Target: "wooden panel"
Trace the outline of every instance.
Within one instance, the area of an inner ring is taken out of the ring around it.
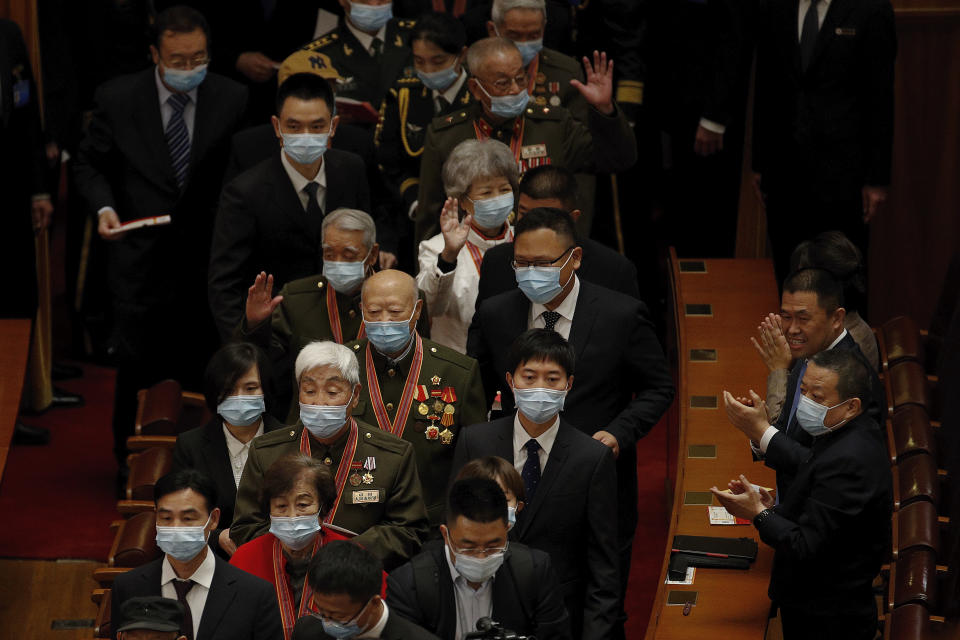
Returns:
[[[31,324],[29,320],[21,319],[0,319],[0,481],[2,476],[19,409],[30,339]]]
[[[98,563],[81,561],[34,561],[2,559],[0,565],[0,619],[0,640],[79,640],[92,638],[93,632],[92,625],[79,628],[71,627],[69,623],[81,621],[90,622],[96,616],[97,608],[91,601],[91,593],[97,586],[90,576]]]
[[[675,534],[759,538],[753,526],[710,526],[706,506],[684,504],[691,493],[708,491],[711,486],[722,486],[742,472],[753,482],[770,486],[775,482],[773,471],[754,461],[744,436],[728,423],[723,412],[690,408],[690,396],[719,396],[724,388],[742,394],[749,388],[764,390],[766,370],[747,338],[759,318],[777,307],[777,292],[770,260],[708,260],[705,273],[680,273],[673,255],[672,273],[677,353],[687,355],[692,350],[717,349],[718,359],[713,362],[691,362],[684,356],[678,362],[679,433],[677,443],[670,443],[670,450],[677,452],[674,498],[659,586],[646,635],[647,640],[703,638],[763,639],[768,624],[769,602],[766,596],[773,551],[761,543],[757,561],[746,571],[697,568],[694,585],[680,588],[697,591],[697,603],[686,617],[682,607],[668,605],[669,593],[678,587],[664,585],[670,556],[670,544]],[[714,314],[710,317],[687,317],[682,313],[687,303],[710,303]],[[716,457],[688,458],[690,445],[716,445]]]

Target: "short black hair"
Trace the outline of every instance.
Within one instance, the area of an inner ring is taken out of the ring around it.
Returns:
[[[539,207],[530,210],[517,222],[514,233],[514,239],[527,232],[544,228],[551,229],[559,235],[567,238],[575,246],[579,243],[575,224],[569,212],[559,209],[547,207]]]
[[[271,363],[264,351],[251,343],[241,342],[227,343],[216,351],[209,361],[204,374],[204,396],[208,408],[215,414],[219,403],[229,396],[239,379],[253,366],[257,366],[264,395],[265,405],[269,408],[271,398],[267,387],[272,379]]]
[[[448,497],[447,520],[448,526],[461,516],[474,522],[487,523],[500,519],[506,524],[508,518],[507,503],[505,494],[496,481],[489,478],[473,477],[456,480],[449,489]]]
[[[574,174],[567,169],[556,165],[543,165],[529,170],[521,178],[519,189],[519,193],[536,200],[547,199],[558,199],[569,212],[578,208],[578,188]]]
[[[811,357],[810,361],[814,364],[836,373],[838,377],[837,389],[841,402],[855,397],[860,399],[861,406],[865,407],[872,396],[872,375],[867,365],[855,351],[835,348],[822,351]]]
[[[816,294],[818,305],[825,310],[828,315],[832,315],[838,308],[843,306],[844,302],[842,289],[838,281],[827,270],[816,268],[806,268],[794,272],[788,276],[783,285],[783,291],[791,293],[802,292],[812,292]]]
[[[176,33],[191,33],[198,29],[202,30],[206,39],[208,53],[211,49],[211,37],[209,25],[203,14],[191,7],[183,5],[175,5],[161,11],[156,15],[153,24],[153,35],[155,47],[159,50],[162,37],[167,30]]]
[[[516,370],[524,363],[532,361],[556,363],[563,369],[568,377],[574,375],[575,361],[575,351],[568,341],[555,331],[541,328],[534,328],[526,331],[516,338],[509,348],[507,359],[508,371],[511,375],[515,375]]]
[[[208,513],[218,506],[218,495],[216,485],[212,478],[205,473],[195,469],[188,468],[169,473],[158,479],[154,487],[154,497],[155,505],[165,496],[186,489],[190,489],[203,496],[206,502]]]
[[[309,585],[315,592],[323,594],[346,594],[354,603],[365,603],[381,592],[383,565],[379,558],[368,550],[353,542],[340,540],[331,542],[319,548],[309,563],[306,579]]]
[[[802,242],[792,252],[790,265],[791,271],[807,268],[819,268],[830,272],[839,282],[843,290],[845,308],[849,310],[859,310],[863,308],[866,294],[866,284],[862,252],[846,235],[839,231],[827,231],[819,234],[813,239]]]
[[[278,88],[276,102],[276,114],[279,118],[283,106],[288,98],[293,97],[303,100],[323,100],[327,105],[332,117],[336,114],[335,95],[328,80],[313,73],[297,73],[289,76]]]
[[[432,43],[448,54],[459,55],[467,43],[467,35],[462,22],[448,13],[428,12],[418,18],[414,27],[411,32],[410,40],[411,44],[418,40],[425,40]]]

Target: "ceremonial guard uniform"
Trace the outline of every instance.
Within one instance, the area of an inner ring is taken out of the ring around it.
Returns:
[[[434,119],[428,130],[422,158],[416,224],[416,240],[425,240],[439,232],[439,215],[445,198],[441,178],[442,165],[455,146],[464,140],[493,138],[510,145],[522,173],[531,168],[547,164],[555,164],[574,172],[615,172],[627,169],[636,161],[637,151],[635,139],[629,124],[618,106],[612,116],[606,116],[592,108],[587,110],[586,123],[577,122],[564,107],[529,105],[521,116],[495,125],[488,122],[481,104],[475,102],[461,111]]]
[[[475,360],[446,347],[415,335],[409,354],[393,364],[363,339],[347,345],[354,350],[359,360],[362,388],[360,401],[354,411],[355,417],[405,440],[413,445],[428,515],[432,526],[437,526],[443,521],[446,493],[456,439],[461,428],[486,421],[487,412],[478,364]]]
[[[381,54],[374,56],[363,46],[341,18],[337,28],[304,46],[306,50],[321,52],[329,57],[333,66],[341,76],[336,89],[337,96],[370,103],[374,108],[378,107],[387,91],[394,81],[403,74],[407,77],[414,76],[409,39],[415,21],[393,18],[386,25]]]
[[[269,513],[262,512],[259,496],[265,473],[274,462],[285,455],[301,452],[328,465],[335,478],[338,498],[323,521],[359,534],[354,540],[378,556],[388,570],[404,563],[417,553],[428,532],[426,513],[412,445],[351,417],[348,428],[338,441],[328,447],[312,439],[299,421],[294,426],[270,432],[253,440],[237,493],[235,518],[230,530],[231,538],[239,545],[267,532],[270,525]]]

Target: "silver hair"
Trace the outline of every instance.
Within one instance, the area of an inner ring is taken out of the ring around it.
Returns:
[[[359,383],[359,364],[353,351],[343,345],[330,341],[313,341],[304,347],[297,356],[295,364],[295,378],[299,385],[303,373],[319,367],[330,366],[337,370],[348,383],[355,385]]]
[[[546,19],[546,7],[545,0],[493,0],[491,11],[491,15],[492,21],[496,24],[503,24],[503,19],[507,12],[514,9],[528,9],[541,11],[544,17],[544,22]]]
[[[370,215],[360,210],[345,208],[339,208],[329,213],[322,221],[321,238],[325,237],[327,228],[332,225],[336,228],[345,231],[362,231],[365,248],[370,249],[376,241],[376,229],[374,221]]]
[[[489,37],[477,41],[469,47],[466,56],[466,61],[467,67],[472,75],[476,76],[477,72],[482,68],[487,58],[496,55],[506,55],[512,52],[519,56],[521,55],[515,44],[511,40],[500,37]]]
[[[514,191],[518,191],[519,173],[517,163],[512,152],[506,144],[492,139],[482,140],[470,139],[462,142],[455,147],[443,165],[442,174],[444,188],[447,196],[459,199],[468,193],[472,184],[479,178],[504,177],[509,181]]]

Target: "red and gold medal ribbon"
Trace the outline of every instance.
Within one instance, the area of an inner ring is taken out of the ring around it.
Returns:
[[[412,404],[414,392],[420,373],[423,357],[422,338],[417,334],[413,359],[397,409],[395,420],[391,423],[384,404],[376,372],[373,364],[372,349],[368,342],[366,352],[366,367],[367,383],[375,415],[380,429],[402,438],[406,423]]]
[[[298,610],[294,612],[291,591],[287,584],[287,577],[283,567],[285,563],[282,551],[282,546],[279,540],[275,538],[273,548],[273,569],[275,589],[279,605],[285,640],[290,640],[296,621],[308,612],[314,610],[312,598],[313,591],[306,579],[305,580],[300,604]],[[311,558],[323,544],[323,530],[321,529],[316,536],[311,553]]]
[[[340,344],[344,344],[341,325],[336,297],[336,293],[333,287],[328,284],[326,295],[326,299],[330,325],[333,335],[334,341]],[[365,326],[362,320],[356,338],[358,340],[365,337]]]
[[[512,136],[510,143],[510,147],[519,168],[523,136],[525,125],[525,119],[522,114],[515,119]],[[484,140],[489,139],[492,133],[492,128],[486,121],[481,118],[476,118],[474,122],[475,135],[478,140]]]
[[[337,495],[333,505],[323,521],[326,525],[332,523],[338,508],[351,464],[357,448],[358,436],[358,428],[355,420],[351,417],[349,421],[349,433],[343,454],[340,461],[335,478]],[[304,427],[301,435],[300,452],[308,456],[312,456],[307,427]]]
[[[528,80],[528,85],[527,89],[529,94],[532,96],[534,92],[539,65],[540,58],[540,54],[538,53],[528,66],[527,70]]]

